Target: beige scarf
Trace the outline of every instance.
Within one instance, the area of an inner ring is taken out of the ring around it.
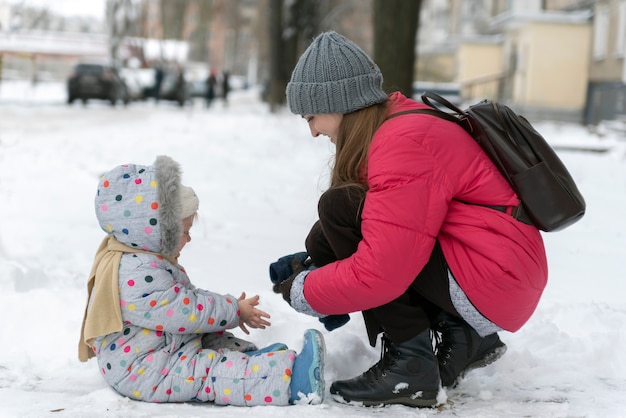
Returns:
[[[124,253],[145,253],[163,257],[171,263],[177,265],[176,259],[152,252],[133,248],[121,243],[111,235],[107,235],[103,240],[96,253],[87,286],[88,291],[87,304],[81,328],[81,333],[78,350],[79,361],[84,362],[95,355],[92,346],[95,338],[112,333],[121,331],[123,327],[119,297],[119,288],[118,277],[121,258]]]

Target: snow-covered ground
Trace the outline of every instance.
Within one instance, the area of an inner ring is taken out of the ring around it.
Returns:
[[[193,239],[180,257],[196,286],[234,295],[244,292],[261,295],[261,307],[272,314],[272,326],[266,330],[253,330],[250,338],[260,346],[280,341],[299,351],[303,330],[313,327],[324,331],[327,347],[326,382],[359,374],[379,359],[379,349],[368,347],[360,314],[353,314],[347,326],[328,333],[316,319],[297,314],[269,287],[268,264],[282,255],[303,250],[303,240],[316,217],[316,201],[328,182],[328,164],[334,149],[325,137],[311,138],[303,120],[285,111],[271,115],[254,91],[234,92],[227,108],[219,101],[209,110],[199,102],[182,110],[173,104],[148,102],[113,108],[105,103],[65,105],[65,94],[61,84],[35,86],[3,82],[0,86],[0,417],[203,417],[218,414],[224,417],[375,417],[383,413],[396,417],[626,417],[626,273],[626,143],[623,133],[607,130],[595,134],[580,126],[544,122],[535,126],[556,146],[587,199],[588,212],[582,221],[562,232],[544,234],[550,265],[550,280],[537,312],[520,332],[500,335],[510,349],[497,363],[470,373],[456,389],[448,391],[448,403],[438,409],[415,409],[399,406],[369,409],[342,405],[328,397],[320,406],[238,408],[196,404],[146,404],[121,397],[108,388],[98,372],[96,362],[79,363],[76,350],[86,295],[86,281],[95,250],[103,237],[94,216],[93,198],[100,173],[125,162],[151,164],[157,155],[168,154],[183,165],[183,182],[194,187],[201,199],[200,219],[192,230]],[[605,153],[566,150],[569,145],[606,149]]]

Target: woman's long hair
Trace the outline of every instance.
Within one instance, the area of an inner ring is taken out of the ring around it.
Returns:
[[[334,165],[332,169],[330,187],[338,187],[342,185],[359,185],[367,189],[366,179],[362,177],[367,169],[366,164],[370,146],[374,134],[387,116],[387,101],[351,113],[345,114],[340,124],[336,144],[336,152]]]

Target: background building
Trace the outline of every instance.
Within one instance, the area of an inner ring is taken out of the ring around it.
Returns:
[[[421,82],[442,83],[456,88],[461,103],[471,103],[484,98],[503,101],[531,119],[550,119],[595,124],[602,120],[621,118],[626,114],[626,0],[422,0],[414,79]],[[0,78],[27,77],[33,80],[64,79],[72,63],[81,57],[98,56],[113,59],[122,66],[137,66],[148,69],[160,63],[182,69],[191,82],[201,82],[211,69],[218,73],[227,71],[248,85],[261,85],[268,79],[269,47],[268,27],[275,2],[263,0],[107,0],[106,18],[102,21],[58,16],[48,11],[26,7],[27,2],[9,4],[0,1]],[[373,38],[371,0],[292,0],[282,2],[281,18],[286,24],[285,38],[289,38],[294,30],[303,32],[292,42],[285,40],[284,48],[297,55],[319,31],[333,29],[352,38],[371,54]]]

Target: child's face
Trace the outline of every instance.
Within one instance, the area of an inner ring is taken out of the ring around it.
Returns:
[[[176,258],[178,258],[184,246],[190,241],[191,241],[190,230],[193,224],[194,215],[185,218],[182,222],[183,228],[183,232],[179,241],[176,254]]]

